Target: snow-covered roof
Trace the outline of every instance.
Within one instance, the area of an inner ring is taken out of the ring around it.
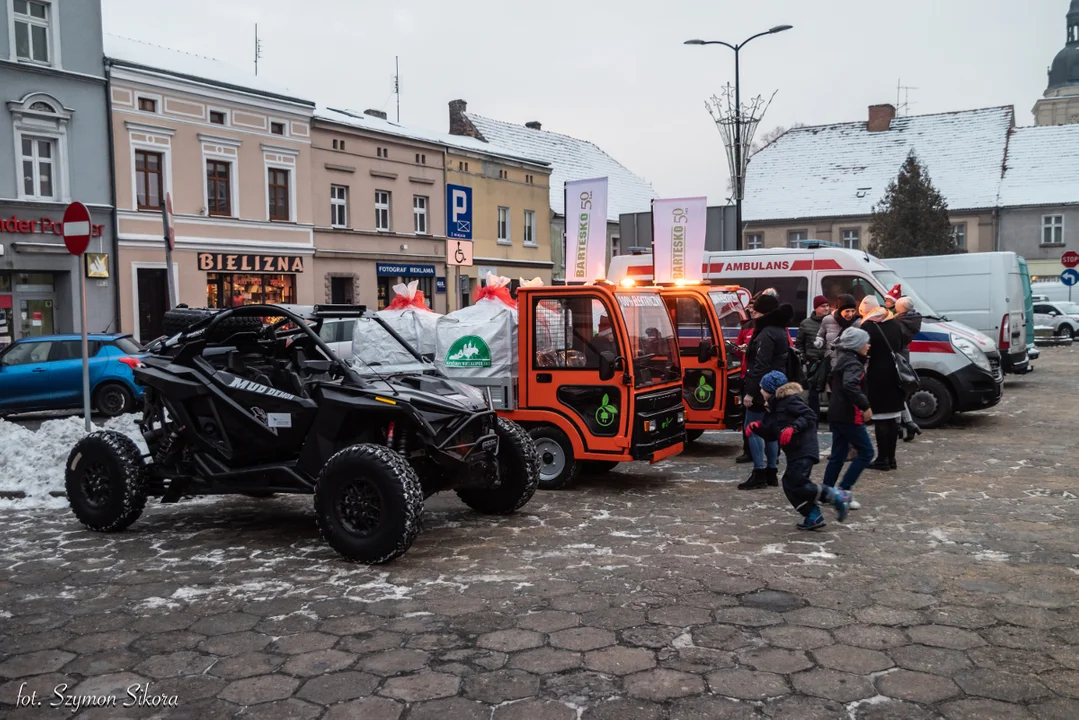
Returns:
[[[546,167],[549,162],[470,137],[453,135],[417,127],[405,125],[353,110],[318,107],[313,115],[315,119],[342,124],[371,131],[463,150],[472,151]]]
[[[649,211],[651,200],[657,197],[650,183],[633,173],[592,143],[561,134],[491,119],[470,113],[464,113],[466,117],[488,142],[548,161],[552,167],[550,183],[550,207],[556,214],[564,214],[564,182],[601,177],[608,177],[608,221],[617,222],[620,214]]]
[[[109,33],[104,33],[104,55],[118,64],[158,71],[219,86],[251,92],[314,106],[312,101],[302,99],[294,92],[283,86],[219,60]]]
[[[866,121],[791,129],[755,155],[748,166],[743,211],[746,221],[869,215],[899,171],[909,152],[913,149],[951,209],[990,208],[996,206],[1009,129],[1013,126],[1014,109],[1008,106],[940,114],[896,117],[887,131],[869,132]]]
[[[1000,207],[1047,205],[1079,204],[1079,123],[1070,125],[1015,128],[1010,140],[1005,172],[1000,188]]]

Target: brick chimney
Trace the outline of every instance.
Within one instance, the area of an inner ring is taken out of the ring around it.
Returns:
[[[375,117],[385,120],[387,119],[387,113],[384,111],[373,109],[366,109],[363,114]]]
[[[869,106],[868,124],[867,128],[869,132],[881,132],[889,130],[891,121],[896,117],[896,108],[890,104]]]
[[[541,130],[541,123],[538,121],[531,121],[525,123],[525,127],[530,129],[537,130]]]
[[[465,114],[467,110],[467,101],[460,99],[449,101],[449,128],[450,134],[455,135],[472,137],[481,140],[486,141],[486,140]]]

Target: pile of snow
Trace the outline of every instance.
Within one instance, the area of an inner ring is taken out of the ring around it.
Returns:
[[[25,499],[0,499],[0,508],[67,507],[65,497],[52,497],[49,492],[64,492],[64,470],[69,453],[78,440],[86,435],[84,420],[77,415],[43,422],[37,431],[32,431],[12,422],[0,420],[0,485],[0,491],[25,493]],[[147,449],[136,424],[137,414],[127,414],[107,421],[95,430],[104,429],[118,431],[134,439],[142,452],[146,453]]]

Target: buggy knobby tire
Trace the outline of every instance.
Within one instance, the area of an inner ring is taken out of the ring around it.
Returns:
[[[141,515],[146,503],[145,485],[146,467],[139,448],[131,438],[114,431],[99,431],[86,436],[77,443],[69,455],[65,468],[65,490],[71,509],[82,524],[95,531],[110,532],[124,530]]]
[[[525,430],[517,423],[498,417],[496,423],[496,433],[499,439],[499,447],[497,459],[498,471],[498,480],[496,485],[486,488],[469,488],[456,490],[458,497],[471,508],[479,512],[489,514],[510,514],[524,506],[534,495],[540,481],[540,459],[534,442]]]
[[[179,307],[166,311],[163,321],[163,332],[170,337],[183,331],[203,320],[212,317],[222,311],[217,309]],[[236,332],[245,331],[258,331],[262,326],[262,322],[258,317],[244,316],[232,316],[224,319],[214,329],[214,336],[219,339]]]
[[[423,494],[419,480],[413,468],[397,453],[381,445],[359,444],[344,449],[333,455],[320,472],[315,489],[314,504],[320,532],[331,547],[347,559],[372,564],[384,563],[393,560],[407,551],[418,534],[423,510]]]
[[[581,465],[575,459],[571,442],[564,432],[552,425],[542,425],[531,429],[529,433],[535,443],[540,459],[540,473],[539,488],[546,490],[562,489],[574,481],[580,475]]]
[[[598,475],[608,473],[620,464],[618,461],[605,461],[590,460],[586,461],[581,461],[582,468],[582,472],[586,474]]]

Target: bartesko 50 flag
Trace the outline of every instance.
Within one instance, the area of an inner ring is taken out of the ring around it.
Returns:
[[[607,202],[607,191],[608,179],[600,178],[566,182],[565,187],[566,236],[566,282],[586,282],[604,278],[606,274]]]
[[[654,282],[661,283],[684,281],[697,282],[703,279],[703,266],[706,232],[707,197],[658,199],[652,201]]]

